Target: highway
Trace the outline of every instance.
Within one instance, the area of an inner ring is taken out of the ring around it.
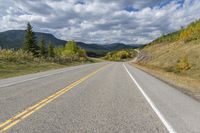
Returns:
[[[102,62],[54,70],[22,76],[0,80],[0,132],[17,133],[168,133],[200,133],[200,103],[169,85],[134,67],[127,63]]]

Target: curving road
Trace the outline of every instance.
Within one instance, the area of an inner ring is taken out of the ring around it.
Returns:
[[[90,64],[38,73],[12,78],[0,80],[0,132],[19,133],[93,133],[116,133],[120,132],[125,133],[165,133],[169,132],[173,133],[177,132],[184,133],[198,133],[200,130],[200,103],[159,80],[142,71],[135,68],[126,63],[120,63],[104,62],[102,63]]]

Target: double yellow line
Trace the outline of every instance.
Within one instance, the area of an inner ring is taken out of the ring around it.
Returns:
[[[65,93],[73,88],[82,82],[86,80],[94,75],[98,72],[102,70],[103,69],[109,65],[105,65],[107,66],[104,66],[91,73],[80,79],[74,82],[68,86],[55,93],[41,101],[34,105],[26,109],[22,112],[11,118],[4,122],[0,124],[0,132],[3,132],[7,130],[15,125],[21,121],[35,112],[46,105],[54,100]]]

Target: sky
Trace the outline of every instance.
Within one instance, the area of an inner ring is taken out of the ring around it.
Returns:
[[[58,38],[66,40],[74,40],[89,43],[94,43],[105,44],[119,42],[129,44],[145,44],[150,42],[160,36],[177,30],[200,18],[200,0],[0,0],[0,32],[8,30],[19,29],[25,29],[28,21],[32,24],[34,31],[51,33]]]

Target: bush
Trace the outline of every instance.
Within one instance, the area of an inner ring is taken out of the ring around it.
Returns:
[[[76,42],[72,41],[70,41],[62,48],[57,48],[55,51],[57,56],[61,56],[63,58],[67,58],[71,61],[80,61],[87,60],[87,58],[85,50],[82,49],[77,46]]]
[[[32,53],[29,53],[22,50],[15,51],[13,50],[9,50],[3,49],[1,50],[0,51],[0,59],[2,59],[10,61],[23,61],[21,60],[30,61],[34,61],[34,57],[35,58]]]
[[[189,57],[185,56],[183,57],[177,61],[177,64],[175,66],[177,72],[180,72],[185,70],[189,70],[191,68],[191,64],[189,63],[188,58]]]
[[[58,48],[54,48],[50,45],[48,45],[52,47],[49,47],[49,55],[45,57],[46,56],[34,56],[33,53],[22,50],[10,50],[4,49],[0,50],[0,60],[4,60],[5,61],[22,63],[33,62],[48,62],[62,64],[66,64],[76,62],[82,62],[89,61],[86,55],[86,54],[85,50],[82,49],[77,46],[75,42],[70,42],[70,46],[67,46],[68,44],[64,47]]]

